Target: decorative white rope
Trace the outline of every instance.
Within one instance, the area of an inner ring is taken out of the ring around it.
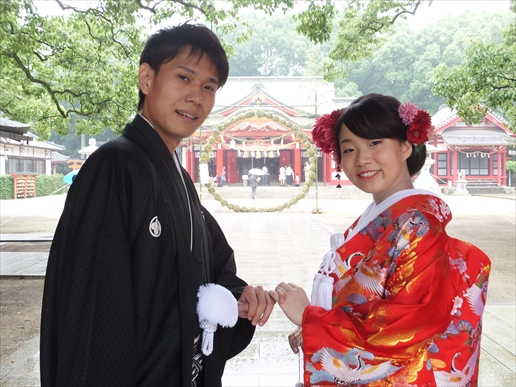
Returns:
[[[208,356],[213,352],[214,336],[218,324],[222,327],[233,327],[236,323],[238,319],[238,307],[237,300],[229,290],[217,284],[211,283],[200,286],[198,293],[197,313],[199,318],[199,325],[203,332],[203,338],[201,348],[204,355]]]
[[[336,233],[331,235],[330,240],[330,246],[331,248],[324,256],[318,272],[315,276],[312,287],[311,302],[314,305],[319,306],[327,310],[332,309],[332,295],[334,280],[330,275],[331,273],[335,272],[336,268],[335,259],[338,253],[336,251],[344,242],[344,237],[342,233]]]
[[[213,344],[214,334],[217,329],[217,323],[212,323],[206,320],[204,320],[199,323],[201,329],[203,329],[203,337],[202,342],[201,349],[204,355],[210,355],[213,350]]]

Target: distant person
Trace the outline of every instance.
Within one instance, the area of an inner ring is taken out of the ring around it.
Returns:
[[[242,177],[242,181],[244,186],[247,186],[249,175],[248,177],[249,171],[247,167],[244,167]]]
[[[286,181],[286,185],[289,186],[293,184],[293,180],[294,174],[293,170],[290,164],[286,167],[285,171]]]
[[[295,186],[300,186],[300,178],[298,174],[296,172],[295,177]]]
[[[305,182],[309,180],[310,166],[309,162],[307,161],[305,162],[304,171],[304,180]]]
[[[432,130],[430,115],[409,102],[402,105],[393,97],[376,94],[368,94],[358,98],[346,108],[321,117],[315,124],[312,134],[315,144],[326,153],[330,153],[348,178],[357,188],[373,196],[374,201],[347,231],[330,236],[331,250],[326,254],[312,285],[311,302],[302,288],[292,283],[281,282],[271,293],[290,320],[300,328],[289,336],[290,347],[297,353],[300,346],[304,354],[304,385],[419,386],[477,386],[483,313],[486,300],[491,261],[479,248],[451,237],[444,231],[451,218],[451,210],[440,196],[429,191],[414,188],[411,178],[421,170],[426,158],[426,142]]]
[[[227,185],[226,175],[226,171],[225,167],[222,167],[222,172],[220,176],[220,185],[222,186]]]
[[[263,174],[262,177],[262,184],[263,186],[267,185],[268,181],[268,169],[266,165],[264,165],[262,169]]]
[[[280,186],[285,186],[286,184],[286,174],[285,176],[286,169],[284,165],[282,165],[279,170],[279,178]]]
[[[249,175],[248,183],[252,190],[251,195],[252,199],[255,199],[256,190],[258,185],[258,182],[256,177],[252,174]]]
[[[253,336],[256,325],[264,325],[271,313],[275,302],[262,288],[250,286],[237,276],[234,254],[216,220],[200,203],[194,184],[178,158],[176,149],[183,139],[190,137],[202,124],[213,108],[217,90],[225,84],[228,74],[228,59],[216,35],[207,27],[196,24],[183,24],[176,27],[160,29],[149,38],[142,52],[138,71],[139,99],[138,112],[119,137],[103,145],[86,160],[70,191],[51,246],[46,273],[42,307],[40,359],[42,387],[67,386],[219,386],[226,361],[246,348]],[[212,308],[205,308],[205,296],[217,299]]]

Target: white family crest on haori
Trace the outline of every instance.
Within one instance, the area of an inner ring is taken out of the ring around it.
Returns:
[[[204,355],[209,356],[213,350],[213,341],[214,333],[217,329],[217,325],[224,327],[234,327],[238,319],[238,306],[237,301],[231,292],[227,289],[217,284],[211,283],[200,285],[197,295],[198,296],[197,311],[200,329],[203,329],[203,336],[201,348]]]
[[[152,236],[157,238],[158,237],[161,235],[161,225],[159,221],[157,216],[155,216],[151,221],[149,225],[149,231]]]
[[[335,233],[330,236],[330,246],[331,248],[324,256],[318,272],[315,276],[312,287],[311,302],[313,305],[317,305],[329,311],[332,307],[332,295],[334,279],[329,275],[335,272],[336,267],[335,260],[338,254],[336,250],[344,244],[344,237],[342,233]]]

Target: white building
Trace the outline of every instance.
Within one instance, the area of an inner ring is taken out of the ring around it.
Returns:
[[[52,160],[56,158],[58,152],[66,148],[49,141],[39,141],[37,136],[29,132],[30,125],[24,124],[10,120],[4,117],[0,117],[0,176],[8,174],[27,175],[52,174]]]

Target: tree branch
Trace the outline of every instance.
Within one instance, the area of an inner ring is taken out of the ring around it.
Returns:
[[[14,54],[11,56],[14,58],[18,65],[26,75],[28,79],[34,83],[40,84],[46,89],[55,105],[56,105],[57,109],[63,118],[67,118],[67,113],[63,110],[59,102],[56,97],[54,92],[49,84],[43,80],[37,79],[33,76],[29,70],[22,62],[18,55]]]
[[[414,8],[412,11],[404,10],[394,16],[395,17],[391,20],[390,24],[394,24],[397,18],[406,13],[408,14],[415,15],[417,9],[421,3],[421,0],[418,0],[414,7]]]
[[[138,0],[136,1],[138,5],[141,9],[144,9],[149,11],[153,14],[156,14],[156,10],[154,5],[154,7],[149,7],[144,5],[141,1],[142,0]]]

